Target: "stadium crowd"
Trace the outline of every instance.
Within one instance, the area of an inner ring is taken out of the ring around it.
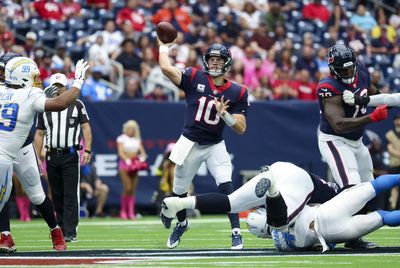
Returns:
[[[105,101],[121,99],[143,99],[161,101],[172,101],[182,99],[184,94],[163,76],[156,60],[158,56],[155,28],[160,21],[169,21],[178,29],[179,34],[170,54],[176,66],[182,69],[192,66],[202,68],[202,55],[209,44],[216,42],[224,43],[230,48],[234,61],[229,78],[248,87],[251,101],[298,99],[308,101],[316,100],[316,86],[319,79],[329,73],[326,57],[327,49],[339,40],[346,41],[367,66],[374,84],[383,92],[400,92],[400,55],[398,55],[400,40],[400,9],[398,1],[380,1],[380,6],[373,1],[347,1],[339,0],[321,1],[257,0],[249,1],[227,0],[210,1],[204,0],[153,0],[149,1],[137,0],[117,1],[111,0],[77,0],[43,1],[6,0],[0,9],[0,54],[12,50],[32,58],[38,63],[45,84],[52,73],[63,72],[72,81],[74,69],[73,62],[82,57],[87,58],[93,68],[82,90],[82,99],[89,101]],[[110,85],[117,83],[118,76],[117,65],[123,67],[124,89],[120,92]]]

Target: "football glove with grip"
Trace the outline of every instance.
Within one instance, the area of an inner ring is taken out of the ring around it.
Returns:
[[[363,96],[357,95],[348,90],[345,90],[343,94],[343,99],[346,104],[354,106],[353,105],[367,106],[370,100],[370,97],[367,95],[361,95]]]
[[[75,88],[81,89],[81,88],[84,83],[86,72],[89,67],[88,62],[83,59],[81,59],[77,62],[75,70],[75,79],[73,82],[72,87],[77,87]]]
[[[44,89],[44,92],[47,98],[51,98],[55,96],[59,93],[58,88],[57,86],[53,85],[51,86],[49,86]]]
[[[370,117],[372,122],[376,122],[387,119],[388,115],[387,105],[380,105],[382,106],[378,106],[370,115]]]

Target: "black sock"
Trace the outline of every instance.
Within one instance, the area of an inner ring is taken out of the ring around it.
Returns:
[[[232,182],[225,182],[227,183],[220,184],[218,187],[219,192],[226,195],[233,193],[233,186]],[[239,214],[237,213],[229,213],[228,216],[231,224],[231,228],[233,229],[236,228],[240,228]],[[229,199],[228,200],[229,202]]]
[[[46,197],[42,204],[38,205],[36,205],[37,208],[48,225],[51,230],[57,226],[57,222],[54,214],[54,210],[53,205],[50,199],[46,196]]]
[[[288,220],[287,217],[288,217],[287,212],[287,207],[285,202],[280,193],[278,196],[272,197],[268,197],[268,195],[266,199],[267,213],[267,221],[268,225],[275,227],[281,227],[286,225]]]
[[[6,231],[10,231],[10,224],[9,207],[9,202],[6,202],[4,205],[4,206],[0,213],[0,232]]]
[[[186,209],[184,209],[180,211],[176,214],[177,216],[178,222],[184,222],[186,220],[187,216]],[[187,193],[180,195],[176,195],[178,194],[173,193],[173,196],[183,198],[183,197],[187,197]]]
[[[231,208],[228,196],[224,194],[218,193],[208,193],[206,194],[196,195],[196,208],[204,212],[222,213],[226,213],[230,211]]]

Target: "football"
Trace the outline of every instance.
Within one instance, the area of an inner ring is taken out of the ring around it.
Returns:
[[[157,35],[160,40],[164,43],[170,43],[174,41],[177,37],[177,32],[175,28],[171,23],[167,22],[160,22],[157,26]]]

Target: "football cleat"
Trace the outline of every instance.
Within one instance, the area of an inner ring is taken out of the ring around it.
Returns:
[[[60,227],[56,227],[58,228],[52,229],[50,234],[52,241],[53,245],[53,249],[57,250],[58,251],[66,250],[67,248],[62,231]]]
[[[163,200],[161,206],[162,207],[160,215],[161,220],[165,227],[165,228],[169,229],[171,225],[172,220],[175,218],[177,212],[183,209],[183,205],[179,201],[180,197],[168,197]]]
[[[376,248],[380,247],[376,244],[375,243],[366,241],[361,238],[356,238],[358,239],[355,239],[345,242],[344,245],[345,248],[354,249],[366,249]]]
[[[0,252],[11,253],[16,251],[15,243],[14,242],[12,238],[11,234],[5,235],[7,234],[1,233],[0,236]]]
[[[243,249],[244,244],[243,241],[241,234],[238,232],[232,232],[232,244],[231,249],[235,250],[239,250]]]
[[[178,222],[172,233],[168,239],[167,242],[167,247],[171,249],[177,247],[179,244],[180,243],[180,239],[184,232],[186,232],[190,227],[189,223],[190,222],[186,221],[188,223],[184,226],[180,226],[182,225]]]

